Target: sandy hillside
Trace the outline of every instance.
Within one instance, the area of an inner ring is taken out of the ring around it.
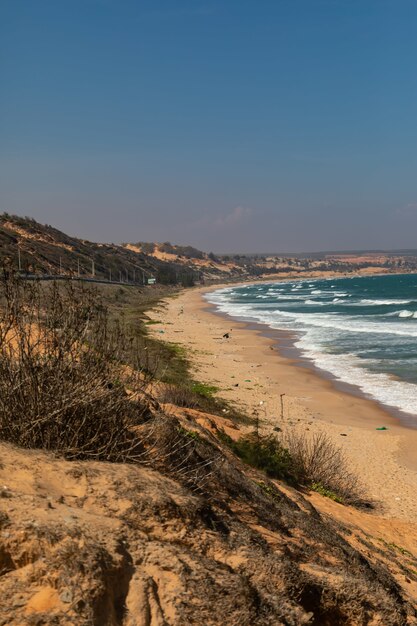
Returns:
[[[41,624],[131,626],[235,625],[378,624],[382,626],[416,624],[417,577],[416,536],[406,524],[402,525],[408,541],[398,545],[399,526],[344,507],[317,496],[309,500],[291,488],[270,481],[236,461],[227,451],[212,456],[212,466],[197,490],[177,474],[165,475],[170,469],[104,463],[63,461],[41,452],[24,451],[1,444],[0,495],[1,546],[0,555],[1,570],[0,625]],[[186,456],[207,454],[206,444],[214,441],[211,431],[227,426],[227,420],[166,406],[164,410],[180,417],[183,432],[200,433],[186,440],[191,444]],[[229,432],[237,428],[229,423]]]

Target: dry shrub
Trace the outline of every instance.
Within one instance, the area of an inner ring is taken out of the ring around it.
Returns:
[[[5,272],[0,279],[0,439],[26,448],[56,451],[71,459],[92,459],[119,462],[141,462],[174,477],[193,489],[201,492],[212,471],[211,467],[220,454],[195,432],[184,429],[177,420],[159,412],[157,403],[146,399],[142,373],[126,365],[132,362],[131,351],[138,348],[126,328],[110,324],[106,308],[101,305],[96,292],[79,284],[27,282]],[[173,393],[175,386],[167,388]]]
[[[176,418],[159,412],[153,419],[146,422],[140,427],[140,435],[145,444],[146,451],[143,462],[165,474],[169,475],[195,492],[204,493],[208,483],[213,475],[222,465],[225,456],[220,450],[197,431],[185,428]]]
[[[142,421],[147,408],[138,402],[131,402],[120,379],[120,353],[125,351],[126,339],[118,327],[110,328],[106,309],[99,304],[95,291],[71,283],[43,285],[36,281],[28,283],[4,271],[0,284],[0,439],[28,448],[39,448],[58,451],[69,458],[91,458],[115,461],[134,460],[141,452],[141,447],[131,428]],[[138,376],[131,384],[140,384]]]
[[[370,502],[365,499],[362,486],[357,475],[350,471],[344,453],[325,433],[321,432],[310,435],[303,433],[290,431],[285,434],[285,445],[291,457],[293,470],[299,482],[305,484],[311,488],[337,501],[358,506],[370,506]]]
[[[199,407],[199,396],[193,391],[185,386],[175,385],[165,385],[158,395],[159,402],[173,404],[179,407],[189,408],[194,409]]]

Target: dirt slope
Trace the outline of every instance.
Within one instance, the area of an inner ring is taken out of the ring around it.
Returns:
[[[189,466],[194,458],[200,459],[199,481],[191,481],[180,472],[173,472],[161,456],[143,466],[88,462],[69,462],[38,451],[25,451],[6,445],[0,445],[0,534],[0,622],[1,626],[62,624],[124,626],[237,625],[241,626],[367,624],[386,626],[417,623],[417,614],[412,596],[417,578],[416,558],[410,553],[397,553],[390,545],[389,529],[378,527],[377,538],[357,529],[358,517],[347,519],[345,506],[326,511],[328,502],[317,496],[313,505],[305,496],[289,487],[267,481],[264,476],[249,469],[216,442],[215,436],[201,425],[208,422],[215,431],[215,417],[177,411],[177,417],[164,416],[187,443],[184,456]],[[364,514],[372,530],[372,515]],[[324,501],[323,514],[318,510]]]

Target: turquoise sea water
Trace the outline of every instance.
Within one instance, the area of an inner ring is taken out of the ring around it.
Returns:
[[[305,357],[340,381],[357,386],[365,395],[391,407],[414,416],[417,427],[417,274],[331,279],[315,279],[295,281],[275,282],[222,289],[206,295],[207,300],[216,305],[218,310],[241,320],[260,322],[272,328],[294,331],[296,335],[295,345]]]

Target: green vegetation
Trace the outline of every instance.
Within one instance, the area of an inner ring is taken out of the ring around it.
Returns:
[[[277,437],[272,435],[262,436],[256,430],[235,441],[223,431],[218,432],[219,439],[247,464],[265,472],[268,477],[284,479],[290,484],[305,487],[337,502],[343,504],[349,504],[359,507],[371,507],[372,503],[363,496],[361,487],[353,474],[347,471],[346,465],[340,451],[327,437],[321,436],[309,440],[305,435],[293,436],[282,441]]]
[[[208,385],[195,379],[192,375],[185,348],[177,343],[162,341],[149,335],[148,329],[152,324],[151,312],[164,307],[162,299],[177,297],[178,289],[167,286],[160,286],[153,290],[139,290],[115,286],[99,285],[97,291],[108,309],[112,320],[123,325],[125,333],[130,337],[134,350],[127,356],[129,364],[140,369],[149,377],[156,378],[167,385],[158,398],[162,402],[170,403],[183,407],[197,409],[221,416],[227,415],[230,420],[250,425],[254,420],[231,403],[214,395],[220,389],[213,385]]]
[[[178,433],[185,436],[186,437],[195,441],[201,441],[201,438],[202,439],[200,435],[197,431],[191,430],[186,429],[181,426],[180,425],[177,429]]]
[[[277,502],[282,501],[282,497],[274,486],[270,484],[268,484],[263,481],[260,481],[256,483],[268,497]]]
[[[338,503],[344,504],[344,500],[334,492],[332,490],[328,489],[325,487],[320,483],[313,482],[310,486],[311,490],[316,492],[323,496],[324,496]]]
[[[188,372],[189,366],[185,358],[185,350],[177,344],[160,341],[149,335],[148,328],[157,322],[150,317],[149,312],[162,307],[162,298],[174,297],[177,292],[177,288],[166,286],[158,286],[149,290],[143,290],[105,285],[98,285],[96,291],[99,297],[108,310],[110,318],[113,323],[121,325],[125,334],[129,337],[130,347],[130,352],[126,357],[128,363],[133,367],[141,370],[148,378],[155,378],[169,384],[180,385],[190,377]]]
[[[173,354],[174,354],[179,358],[183,358],[185,359],[186,352],[185,348],[181,345],[173,342],[170,342],[165,345],[168,345]]]
[[[377,538],[378,540],[391,550],[400,552],[402,554],[409,557],[414,558],[412,553],[405,549],[392,542],[388,542],[386,541],[382,538]]]
[[[205,398],[212,398],[215,393],[219,391],[219,388],[215,386],[197,382],[193,384],[191,388],[193,392]]]
[[[283,447],[276,437],[272,436],[261,437],[257,432],[250,433],[236,441],[220,430],[219,435],[221,440],[228,445],[230,449],[246,463],[265,472],[270,478],[285,478],[292,481],[294,477],[291,458],[287,449]]]

